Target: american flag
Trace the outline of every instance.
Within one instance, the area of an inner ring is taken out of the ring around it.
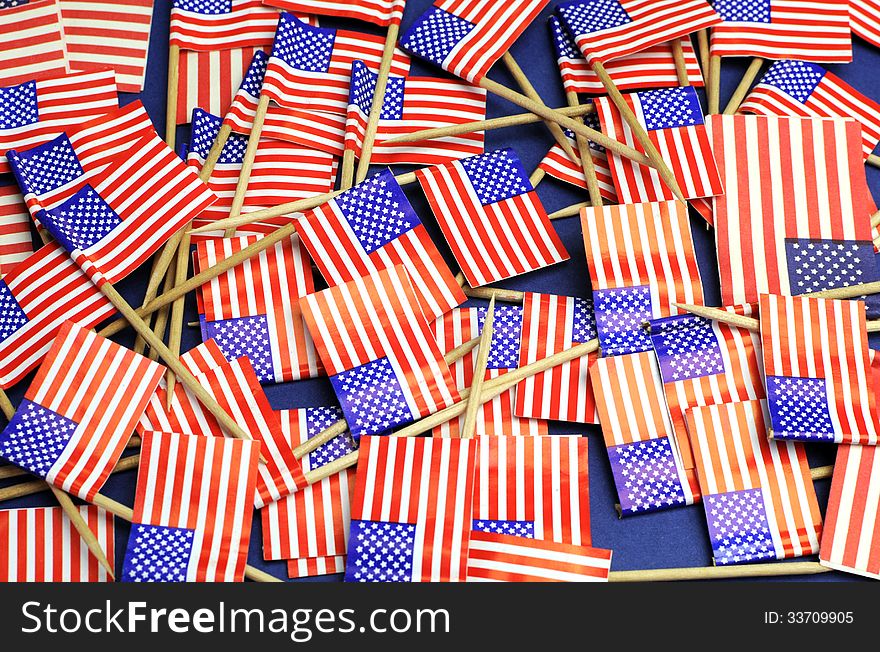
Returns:
[[[880,47],[880,2],[877,0],[849,0],[850,18],[850,24],[852,32],[873,45]]]
[[[880,532],[877,528],[877,497],[880,490],[880,446],[843,445],[838,447],[819,555],[820,562],[823,566],[880,580]]]
[[[519,354],[519,365],[524,366],[597,337],[596,325],[591,300],[567,296],[527,292],[524,297],[523,308],[522,342]],[[527,378],[517,385],[514,413],[521,417],[588,423],[599,423],[589,379],[589,368],[599,354],[591,354],[562,364]]]
[[[686,199],[714,196],[724,193],[695,87],[690,86],[637,92],[626,95],[624,99],[671,170]],[[674,193],[662,180],[654,167],[639,164],[612,152],[607,156],[619,200],[624,203],[634,203],[675,199]],[[639,150],[643,148],[617,108],[608,97],[596,98],[596,106],[603,132],[610,137]]]
[[[344,573],[346,566],[346,555],[335,555],[337,556],[298,559],[294,560],[288,560],[288,577],[291,579],[299,579],[305,577],[310,577]]]
[[[535,539],[529,539],[514,535],[477,531],[470,533],[466,582],[599,582],[608,580],[612,551]]]
[[[652,353],[642,352],[598,359],[591,367],[590,376],[622,515],[630,515],[669,509],[698,502],[700,495],[688,438],[676,433],[667,410],[658,365]]]
[[[486,91],[460,81],[432,77],[392,76],[388,80],[370,162],[379,165],[409,164],[418,165],[432,165],[484,153],[484,131],[410,143],[385,145],[384,141],[399,135],[429,128],[442,128],[486,119]],[[375,92],[378,75],[369,70],[361,61],[355,61],[353,66],[345,138],[345,147],[354,151],[356,157],[360,157],[363,140]]]
[[[268,560],[284,560],[323,559],[327,561],[347,553],[351,496],[354,491],[355,468],[348,468],[303,489],[279,501],[271,503],[261,510],[263,537],[263,557]],[[334,405],[280,411],[282,427],[290,446],[294,448],[307,441],[343,417],[342,410]],[[347,431],[303,457],[303,467],[306,472],[316,469],[355,450],[357,446]]]
[[[32,221],[17,184],[0,186],[0,279],[19,263],[28,258],[33,252],[33,246],[30,226]]]
[[[112,0],[98,3],[87,0],[60,0],[61,15],[68,57],[72,69],[88,70],[98,66],[109,66],[115,71],[121,92],[137,93],[143,91],[151,29],[153,0]]]
[[[106,570],[91,553],[62,508],[33,507],[0,511],[0,582],[103,582],[112,581]],[[109,560],[114,560],[114,519],[112,515],[94,506],[80,506],[78,510],[83,519],[95,535],[98,542]]]
[[[448,72],[477,85],[496,62],[505,54],[520,35],[546,6],[549,0],[508,0],[504,2],[486,2],[482,0],[435,0],[434,4],[411,24],[400,40],[401,47],[415,55],[442,68]]]
[[[800,443],[769,440],[769,422],[764,401],[754,400],[695,408],[688,412],[688,426],[701,488],[715,565],[724,565],[772,560],[810,555],[818,552],[821,527],[821,517],[805,451]]]
[[[179,46],[181,50],[217,50],[237,48],[245,46],[267,46],[272,43],[279,15],[278,10],[264,5],[260,0],[173,0],[170,23],[170,44]]]
[[[481,436],[477,453],[477,466],[474,480],[471,531],[497,533],[577,545],[591,545],[588,464],[588,438],[577,436],[520,437]]]
[[[580,158],[580,152],[575,139],[570,132],[566,131],[566,136],[572,149],[579,158],[575,161],[569,157],[558,143],[554,144],[539,164],[539,168],[552,177],[586,190],[587,186],[586,179]],[[613,178],[609,166],[605,148],[590,141],[590,153],[601,197],[612,203],[617,203],[617,196]],[[588,126],[597,130],[601,129],[598,118],[595,114],[585,115],[585,121]]]
[[[382,433],[448,407],[459,400],[459,395],[448,367],[418,305],[415,293],[403,266],[399,265],[303,298],[301,304],[305,319],[354,437]]]
[[[319,373],[318,356],[301,314],[298,298],[315,291],[310,260],[300,246],[298,237],[294,235],[223,273],[201,287],[202,331],[204,340],[214,339],[227,361],[247,356],[261,383],[278,383],[314,377]],[[196,250],[197,270],[208,269],[259,240],[255,235],[228,239],[205,240],[199,243]]]
[[[230,362],[226,360],[216,343],[209,341],[182,355],[181,360],[204,388],[239,426],[261,445],[261,453],[267,462],[259,465],[254,504],[259,508],[289,495],[307,485],[301,465],[296,459],[282,431],[279,416],[273,411],[250,363],[245,356]],[[153,395],[139,423],[140,431],[157,430],[210,437],[226,437],[226,433],[213,416],[206,412],[196,398],[186,388],[176,383],[170,409],[166,409],[167,404],[167,389],[162,385]]]
[[[121,455],[164,371],[163,367],[116,344],[70,322],[65,322],[12,419],[0,435],[0,456],[67,492],[89,501],[97,494]]]
[[[582,225],[593,294],[594,310],[601,350],[605,356],[652,350],[651,339],[642,324],[652,319],[678,313],[674,303],[703,304],[702,287],[685,203],[675,201],[663,202],[589,208],[582,209]]]
[[[347,114],[352,65],[355,60],[361,60],[372,70],[377,71],[382,57],[385,37],[346,30],[311,26],[291,14],[282,13],[262,87],[262,93],[284,108]],[[410,65],[409,56],[396,49],[390,72],[394,75],[407,75]]]
[[[326,281],[333,287],[366,275],[389,269],[396,265],[403,265],[415,289],[417,304],[428,319],[432,320],[464,302],[466,297],[392,173],[386,169],[312,210],[296,221],[296,229],[302,241]]]
[[[680,85],[676,71],[673,53],[669,43],[663,43],[607,63],[606,71],[621,92],[651,88],[676,87]],[[607,91],[599,78],[590,66],[570,34],[556,16],[550,16],[549,23],[565,92],[595,95],[604,95]],[[690,38],[685,37],[680,39],[689,81],[692,86],[703,87],[704,83],[698,60]]]
[[[864,95],[835,75],[817,64],[793,60],[775,62],[751,91],[739,108],[739,112],[769,115],[830,118],[847,117],[857,120],[862,126],[862,137],[865,158],[872,153],[880,140],[880,104]]]
[[[451,249],[470,285],[477,287],[568,260],[569,256],[548,217],[517,154],[512,149],[503,149],[425,169],[417,170],[416,174]]]
[[[577,0],[560,4],[555,12],[589,62],[598,61],[603,63],[640,52],[649,48],[719,24],[721,20],[706,0]]]
[[[253,504],[251,500],[255,488],[260,445],[247,440],[192,436],[174,433],[150,432],[142,436],[141,458],[135,497],[134,514],[121,577],[123,582],[222,582],[243,581],[252,521]]]
[[[178,84],[176,125],[188,123],[194,109],[201,108],[215,115],[225,115],[229,111],[237,91],[244,78],[253,57],[259,54],[266,56],[263,50],[255,46],[240,48],[204,51],[186,50],[180,52]]]
[[[68,64],[64,34],[58,0],[34,0],[23,3],[19,2],[4,2],[0,7],[0,83],[7,86],[31,79],[36,75],[51,74],[64,74],[68,69]]]
[[[355,582],[416,582],[465,581],[477,441],[468,439],[375,437],[362,438],[355,488],[345,580]]]
[[[719,266],[722,304],[757,303],[759,293],[793,295],[880,280],[873,253],[860,125],[853,120],[810,119],[738,115],[709,117],[714,149],[726,194],[715,198],[714,215]],[[879,314],[877,300],[868,302],[868,314]],[[829,266],[838,270],[834,275],[826,274]]]
[[[264,4],[269,4],[290,12],[313,15],[323,15],[360,20],[382,26],[400,23],[404,10],[405,0],[347,0],[343,4],[337,0],[263,0]]]
[[[68,319],[86,328],[93,327],[113,314],[115,310],[108,300],[71,259],[63,247],[55,242],[44,246],[20,263],[3,272],[3,278],[0,282],[0,387],[6,389],[19,382],[42,361],[63,323]]]
[[[766,295],[760,295],[761,333],[771,436],[776,439],[874,445],[878,443],[876,402],[871,378],[865,308],[863,302]]]
[[[849,12],[850,0],[834,0],[818,3],[813,0],[714,0],[713,5],[723,22],[712,29],[710,46],[712,55],[726,57],[758,57],[771,60],[790,59],[831,63],[847,63],[852,61],[852,49]]]
[[[44,143],[63,132],[100,116],[117,107],[117,88],[113,70],[100,70],[91,72],[64,73],[45,76],[23,82],[15,86],[0,89],[0,172],[10,172],[6,157],[6,150],[25,148]]]
[[[485,379],[497,378],[515,369],[519,364],[520,336],[524,311],[520,306],[496,305],[494,309],[493,332]],[[548,423],[538,419],[521,419],[514,415],[514,390],[510,389],[480,406],[477,412],[476,435],[499,435],[541,436],[548,434]],[[469,308],[456,308],[437,319],[433,326],[440,350],[447,353],[481,334],[488,308]],[[460,390],[472,386],[476,357],[476,348],[449,367]],[[436,436],[457,437],[464,422],[464,415],[435,427],[433,432]]]

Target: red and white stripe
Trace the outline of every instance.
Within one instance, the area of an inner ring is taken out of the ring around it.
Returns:
[[[180,52],[176,125],[185,124],[190,121],[193,109],[201,108],[215,115],[225,115],[229,109],[247,71],[254,53],[263,48],[254,46],[229,49],[201,51],[185,50]]]
[[[337,0],[261,0],[266,4],[278,7],[286,11],[302,14],[324,15],[359,20],[382,26],[400,23],[404,10],[405,0],[347,0],[343,4]]]
[[[596,424],[598,419],[593,391],[590,385],[589,368],[599,356],[597,352],[564,363],[529,377],[517,384],[514,412],[518,417],[523,417]],[[573,297],[526,292],[523,304],[523,322],[519,364],[523,366],[533,363],[581,343],[572,340],[575,305]]]
[[[771,16],[770,22],[748,22],[724,21],[711,30],[710,48],[713,56],[732,57],[758,57],[771,60],[794,59],[823,63],[847,63],[852,61],[852,43],[850,27],[850,0],[770,0]]]
[[[31,79],[38,75],[49,74],[56,75],[65,73],[69,69],[59,2],[55,0],[34,0],[22,5],[0,9],[0,85],[7,86]]]
[[[477,441],[465,439],[431,438],[402,438],[390,436],[363,436],[360,442],[360,453],[352,510],[352,519],[416,524],[411,578],[415,582],[465,581],[466,568]]]
[[[849,0],[850,20],[851,29],[853,33],[875,46],[880,47],[880,1],[876,0]]]
[[[474,531],[470,534],[466,582],[597,582],[608,581],[613,551],[509,535]]]
[[[17,265],[28,258],[33,252],[33,245],[31,231],[31,219],[21,193],[15,184],[0,186],[0,278]]]
[[[269,46],[273,41],[279,16],[279,10],[264,5],[260,0],[231,0],[231,11],[214,14],[206,14],[185,10],[172,6],[170,22],[170,44],[179,46],[183,50],[217,50],[237,48],[248,46]]]
[[[312,110],[287,109],[276,105],[269,106],[261,134],[262,137],[289,142],[317,149],[340,158],[344,154],[347,116],[343,114]],[[241,90],[236,96],[224,122],[230,125],[234,132],[244,135],[250,134],[257,106],[258,99]]]
[[[539,165],[539,168],[552,177],[586,190],[587,186],[586,179],[580,159],[580,153],[575,139],[568,139],[573,150],[578,155],[578,160],[574,161],[568,156],[559,144],[554,144]],[[601,196],[612,203],[617,203],[617,194],[606,153],[597,151],[590,148],[590,153]]]
[[[133,519],[133,523],[193,530],[192,546],[185,572],[187,582],[224,582],[243,581],[251,529],[253,506],[251,499],[255,488],[260,446],[252,441],[192,436],[173,433],[149,432],[143,434]]]
[[[153,0],[112,0],[98,3],[87,0],[60,0],[62,21],[70,66],[72,70],[86,70],[99,66],[108,66],[115,70],[120,92],[138,93],[143,90],[144,85],[152,19]]]
[[[0,582],[107,582],[113,580],[91,552],[61,507],[36,507],[6,510],[0,510]],[[114,519],[112,515],[95,506],[79,506],[78,510],[109,560],[114,561]]]
[[[345,573],[347,555],[335,555],[337,556],[310,558],[304,559],[288,560],[288,578],[293,579]]]

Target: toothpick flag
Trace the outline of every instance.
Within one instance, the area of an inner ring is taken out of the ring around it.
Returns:
[[[58,75],[68,71],[68,63],[59,3],[58,0],[35,0],[24,3],[4,3],[0,9],[0,84],[6,86],[29,80],[37,75],[48,74]]]
[[[416,174],[444,234],[470,285],[476,287],[545,267],[569,259],[568,254],[550,222],[521,162],[513,150],[504,149],[426,169],[418,170]]]
[[[0,434],[0,456],[42,478],[52,485],[88,501],[97,494],[120,457],[164,370],[161,366],[70,322],[65,322],[11,421]]]
[[[218,50],[236,48],[247,46],[267,46],[272,43],[279,14],[278,10],[265,5],[259,0],[173,0],[170,24],[170,44],[179,46],[183,50]]]
[[[875,46],[880,47],[880,12],[880,2],[877,0],[850,0],[849,4],[850,14],[850,25],[853,33]]]
[[[538,167],[552,177],[586,190],[587,184],[578,146],[576,141],[569,132],[565,132],[573,151],[578,156],[578,160],[573,160],[569,157],[558,143],[553,145]],[[605,148],[589,141],[589,150],[600,191],[601,197],[612,203],[617,203],[617,196],[613,178],[609,167]],[[600,127],[597,115],[590,114],[585,117],[586,125],[599,131]]]
[[[253,506],[251,499],[255,487],[260,446],[256,442],[236,439],[191,436],[171,433],[149,432],[143,435],[133,520],[121,578],[124,582],[200,582],[243,581],[251,526]]]
[[[341,18],[355,19],[382,26],[400,23],[405,5],[405,0],[348,0],[343,3],[336,0],[271,0],[271,4],[287,11],[296,12],[303,14],[326,15]]]
[[[258,55],[267,56],[257,45],[240,48],[202,51],[192,50],[180,50],[179,61],[176,124],[180,125],[188,122],[194,109],[201,108],[215,115],[225,115],[229,110],[253,58]]]
[[[33,247],[30,227],[31,221],[30,216],[18,187],[14,184],[0,186],[0,277],[4,276],[19,263],[27,259],[33,252]]]
[[[822,521],[805,451],[800,443],[769,440],[769,422],[764,401],[747,401],[696,408],[688,412],[689,429],[702,491],[710,540],[716,565],[737,564],[805,556],[818,552]]]
[[[0,511],[0,582],[103,582],[112,581],[106,570],[91,553],[62,508],[33,507]],[[94,534],[109,560],[114,560],[114,516],[94,506],[80,506],[78,510]]]

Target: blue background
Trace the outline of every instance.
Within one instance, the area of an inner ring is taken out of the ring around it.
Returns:
[[[621,570],[711,565],[712,558],[702,506],[698,505],[620,520],[614,508],[617,499],[601,434],[598,427],[553,422],[552,434],[583,434],[590,438],[590,483],[593,545],[613,549],[613,570]],[[553,222],[571,256],[571,261],[499,284],[516,289],[588,297],[590,290],[579,220],[573,217]],[[546,20],[552,6],[534,21],[510,51],[549,106],[565,106],[565,99]],[[171,0],[156,0],[145,89],[140,95],[121,95],[122,104],[140,98],[160,134],[164,134],[169,15]],[[490,131],[487,135],[487,149],[515,147],[527,170],[534,170],[554,141],[542,124]],[[829,68],[869,96],[880,100],[880,51],[854,38],[854,63]],[[335,402],[328,380],[322,379],[265,387],[274,409],[328,405]],[[692,216],[691,221],[707,305],[719,305],[720,297],[713,233],[699,217]],[[549,212],[587,199],[586,193],[546,177],[537,191]],[[406,193],[454,271],[456,267],[421,191],[413,184]],[[262,535],[259,514],[255,514],[248,562],[286,580],[286,562],[264,562],[262,558]],[[102,492],[129,505],[133,503],[136,472],[112,475]],[[722,62],[721,105],[723,109],[749,60],[733,59]],[[117,286],[132,305],[141,305],[148,272],[148,265]],[[809,447],[811,467],[833,463],[834,447],[817,444]],[[488,108],[490,118],[522,112],[519,108],[490,94]],[[51,505],[53,501],[48,492],[5,503],[4,508]],[[120,571],[130,526],[117,518],[116,566]],[[403,23],[404,30],[431,4],[431,0],[408,0]],[[336,21],[322,17],[320,24],[381,33],[379,29],[360,23]],[[854,576],[835,572],[795,579],[807,581],[854,580]],[[183,351],[200,344],[198,329],[184,326]],[[491,72],[489,77],[515,89],[516,85],[500,63]],[[824,513],[830,480],[816,482],[820,505]],[[880,188],[880,171],[868,167],[868,181],[875,196]],[[445,74],[414,59],[413,74]],[[193,294],[187,297],[186,323],[197,319]],[[8,392],[15,405],[22,399],[27,380]],[[134,341],[131,329],[113,338],[126,346]],[[187,128],[178,129],[178,142],[186,142]],[[304,580],[308,581],[339,580],[341,575]],[[873,336],[872,347],[880,349],[880,338]]]

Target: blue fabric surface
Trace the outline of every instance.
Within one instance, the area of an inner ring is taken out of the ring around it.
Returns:
[[[584,434],[590,438],[590,487],[594,546],[614,549],[613,570],[710,565],[712,555],[703,507],[699,505],[619,520],[614,507],[617,500],[608,459],[599,428],[567,424],[551,424],[552,434]],[[501,283],[505,287],[591,298],[579,221],[572,218],[553,222],[571,256],[571,261]],[[511,51],[548,105],[561,107],[565,102],[547,22],[550,7],[530,26]],[[138,96],[123,95],[123,103],[141,97],[160,134],[164,132],[167,63],[169,0],[156,0],[145,91]],[[513,147],[529,172],[535,168],[553,142],[544,125],[537,124],[488,132],[488,148]],[[855,63],[845,66],[830,66],[831,70],[868,95],[880,99],[880,52],[855,38]],[[326,378],[265,388],[275,409],[328,405],[333,402],[333,392]],[[717,305],[720,299],[713,233],[700,218],[693,217],[691,221],[707,303]],[[586,199],[586,194],[547,177],[537,189],[549,212]],[[409,186],[405,192],[451,266],[457,269],[419,186]],[[249,563],[281,578],[288,577],[285,562],[265,563],[262,558],[262,535],[259,517],[255,515]],[[134,501],[135,472],[113,475],[102,492],[129,505]],[[722,107],[737,84],[748,60],[725,60],[722,66]],[[117,286],[130,303],[140,305],[148,273],[149,264]],[[809,444],[811,466],[833,463],[834,446],[825,444]],[[497,97],[489,95],[489,117],[518,113],[520,109]],[[403,23],[404,30],[431,4],[431,0],[409,0]],[[4,508],[53,504],[51,494],[44,493],[4,504]],[[120,571],[130,527],[117,520],[117,567]],[[184,327],[183,350],[199,344],[199,329]],[[323,26],[340,26],[381,33],[370,26],[321,18]],[[499,63],[489,77],[513,88],[514,82]],[[816,581],[856,579],[838,572],[797,579]],[[880,198],[880,170],[868,169],[870,188]],[[194,295],[188,295],[185,322],[197,320]],[[823,511],[829,488],[829,480],[815,483]],[[28,381],[8,392],[14,404],[21,402]],[[415,62],[414,73],[441,75],[440,70]],[[126,345],[133,343],[133,333],[129,330],[113,338]],[[179,129],[179,140],[188,138],[188,129]],[[880,348],[880,339],[871,338],[873,347]],[[340,580],[339,575],[316,580]]]

